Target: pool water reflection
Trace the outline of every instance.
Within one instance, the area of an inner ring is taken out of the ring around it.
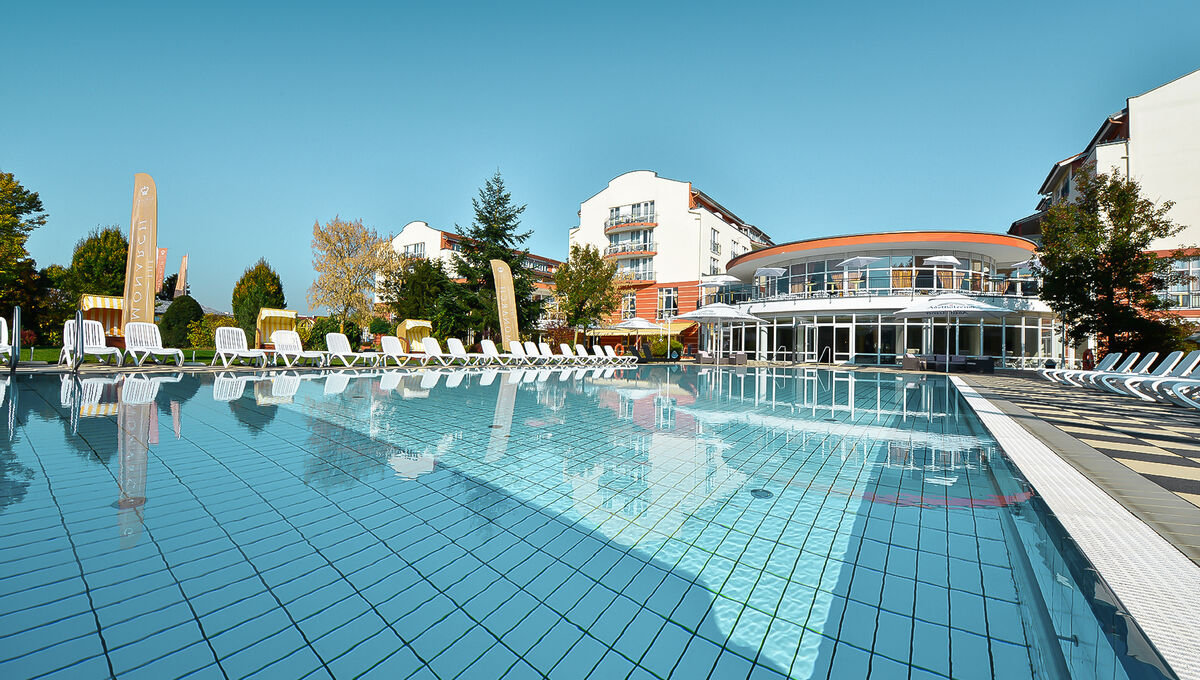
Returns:
[[[468,677],[830,677],[1172,677],[947,381],[939,376],[811,370],[644,367],[639,369],[477,370],[126,376],[122,378],[20,377],[3,383],[8,429],[0,439],[0,669],[6,677],[199,676]]]

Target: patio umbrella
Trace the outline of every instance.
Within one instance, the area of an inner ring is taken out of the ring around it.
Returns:
[[[946,372],[949,372],[949,322],[951,318],[967,318],[998,317],[1013,313],[1008,309],[988,304],[967,296],[955,293],[947,293],[934,296],[892,313],[895,318],[911,318],[928,319],[945,317],[946,321]]]
[[[861,256],[856,256],[842,261],[835,266],[843,268],[843,286],[846,287],[848,283],[848,270],[852,268],[857,269],[861,269],[882,259],[881,257]]]
[[[1040,266],[1040,259],[1035,256],[1026,260],[1015,263],[1011,265],[1011,269],[1019,269],[1029,267],[1029,268]]]
[[[635,335],[640,335],[641,331],[657,331],[661,334],[667,329],[646,319],[639,317],[634,317],[618,323],[611,327],[615,329],[635,331]],[[667,344],[667,350],[668,356],[670,351],[670,339],[668,333]]]
[[[953,281],[956,270],[962,263],[956,257],[949,255],[940,255],[938,256],[928,257],[924,259],[924,264],[928,265],[930,264],[935,265],[935,287],[936,285],[936,265],[946,265],[952,268],[952,273],[951,281]]]
[[[714,325],[719,326],[725,322],[737,322],[762,323],[762,320],[741,310],[734,306],[722,303],[713,303],[676,317],[676,320],[693,321],[703,325]],[[718,339],[718,361],[720,354],[720,343]]]
[[[764,277],[781,276],[788,270],[778,267],[760,267],[755,272],[754,277]]]

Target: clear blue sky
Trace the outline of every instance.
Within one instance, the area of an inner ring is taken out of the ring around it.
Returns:
[[[232,284],[248,264],[265,254],[281,274],[290,305],[304,310],[311,274],[311,225],[339,214],[391,234],[415,218],[447,230],[471,220],[470,198],[497,167],[526,211],[533,252],[562,258],[580,202],[629,169],[652,169],[667,177],[689,180],[780,242],[828,234],[925,227],[1001,230],[1034,208],[1038,186],[1052,163],[1081,149],[1104,118],[1132,96],[1200,67],[1200,2],[1002,2],[987,6],[961,1],[942,3],[621,3],[280,3],[277,7],[211,2],[188,9],[173,3],[16,3],[3,8],[4,101],[0,105],[0,166],[42,197],[51,219],[29,242],[39,265],[68,261],[74,241],[98,224],[128,225],[134,172],[150,172],[159,189],[159,245],[170,248],[168,274],[189,251],[193,292],[206,305],[229,310]]]

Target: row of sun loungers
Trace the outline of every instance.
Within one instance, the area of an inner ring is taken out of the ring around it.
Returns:
[[[611,347],[594,346],[591,355],[581,342],[572,349],[567,343],[560,344],[560,353],[554,353],[547,343],[511,341],[509,353],[501,353],[492,340],[482,340],[482,353],[468,353],[460,339],[452,338],[447,341],[448,351],[444,353],[436,338],[428,337],[422,339],[422,352],[409,352],[401,339],[394,336],[381,336],[381,351],[355,352],[343,333],[326,334],[327,351],[304,350],[299,334],[291,330],[277,330],[271,335],[274,350],[249,349],[244,331],[237,327],[219,327],[215,333],[216,349],[211,365],[219,361],[226,368],[236,363],[252,363],[262,366],[282,360],[288,368],[301,365],[332,366],[337,362],[346,367],[356,366],[360,361],[365,365],[387,367],[391,361],[396,366],[415,364],[422,366],[512,366],[627,365],[636,362],[636,356],[617,355]],[[148,360],[174,360],[177,366],[185,360],[181,349],[164,348],[158,327],[154,323],[134,322],[125,325],[126,350],[106,346],[103,326],[99,321],[85,320],[82,325],[82,355],[76,358],[79,348],[75,320],[68,320],[64,327],[64,341],[58,363],[74,364],[75,360],[93,356],[121,367],[127,356],[138,366]],[[7,325],[0,328],[0,355],[7,349]]]
[[[1103,390],[1144,400],[1175,404],[1200,409],[1200,349],[1186,354],[1180,351],[1171,352],[1160,360],[1157,351],[1145,355],[1135,352],[1124,356],[1120,353],[1109,353],[1091,370],[1059,369],[1041,369],[1038,374],[1047,379],[1062,384]]]

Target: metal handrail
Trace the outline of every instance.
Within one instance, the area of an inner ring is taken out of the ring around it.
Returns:
[[[607,228],[629,224],[657,224],[655,212],[641,215],[620,215],[616,218],[610,217],[604,222],[604,227]]]
[[[620,278],[635,280],[654,280],[654,274],[653,270],[618,270],[616,274]]]
[[[609,245],[605,248],[604,255],[608,255],[631,252],[657,252],[657,244],[653,241],[628,241]]]
[[[721,254],[721,244],[715,240],[710,243],[710,249],[713,254]]]

